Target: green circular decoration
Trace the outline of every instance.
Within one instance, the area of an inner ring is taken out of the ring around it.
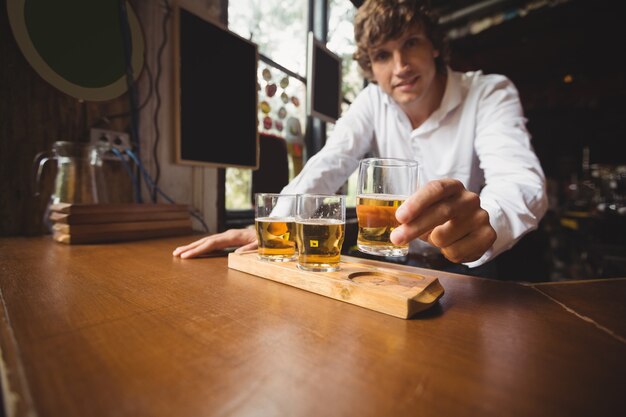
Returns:
[[[63,92],[79,99],[97,101],[110,100],[118,97],[127,91],[125,48],[118,1],[102,0],[47,0],[7,0],[7,8],[10,24],[17,43],[26,59],[40,76]],[[131,41],[131,65],[134,80],[138,78],[144,63],[144,39],[139,22],[130,4],[126,1],[126,8]]]

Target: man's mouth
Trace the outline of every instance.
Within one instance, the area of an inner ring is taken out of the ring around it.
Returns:
[[[408,89],[414,86],[418,79],[419,79],[419,75],[417,75],[410,78],[406,79],[405,79],[394,84],[393,87],[401,90]]]

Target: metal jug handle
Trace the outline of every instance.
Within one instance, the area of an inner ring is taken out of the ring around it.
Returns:
[[[33,196],[37,198],[40,194],[40,185],[41,175],[43,171],[45,164],[51,159],[55,158],[52,151],[44,151],[38,153],[35,157],[33,163],[33,174],[32,178],[31,185],[34,191]]]

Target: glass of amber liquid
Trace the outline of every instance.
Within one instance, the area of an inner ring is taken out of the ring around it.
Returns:
[[[298,250],[298,256],[297,267],[303,270],[318,272],[328,272],[340,270],[340,257],[345,235],[346,195],[322,194],[301,194],[297,196],[296,209],[296,235]]]
[[[262,193],[255,193],[255,223],[258,245],[258,258],[266,261],[283,262],[295,260],[297,255],[296,244],[295,215],[296,194]]]
[[[396,210],[411,194],[415,192],[419,183],[419,166],[417,161],[405,159],[389,158],[367,158],[360,161],[357,183],[356,209],[358,220],[357,248],[362,252],[374,255],[396,257],[408,255],[409,245],[394,245],[390,240],[390,234],[399,224],[395,217]]]

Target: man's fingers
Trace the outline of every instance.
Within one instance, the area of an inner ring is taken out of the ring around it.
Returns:
[[[225,232],[205,237],[187,245],[176,248],[173,253],[174,256],[179,256],[184,259],[192,258],[197,256],[217,250],[224,249],[230,247],[245,245],[256,245],[256,235],[253,229],[230,229]]]
[[[191,250],[204,243],[208,237],[207,237],[200,239],[184,246],[177,247],[173,252],[173,256],[178,256],[182,253],[186,251]]]
[[[480,258],[492,245],[496,238],[496,233],[490,226],[473,230],[472,232],[448,246],[441,248],[442,254],[449,260],[456,263],[472,262]]]
[[[496,239],[496,234],[489,222],[489,214],[480,207],[480,198],[477,194],[467,191],[461,182],[449,178],[430,182],[415,193],[400,206],[396,213],[396,219],[402,223],[391,234],[390,239],[395,244],[405,244],[414,239],[418,238],[440,248],[443,255],[452,262],[459,263],[473,261],[480,258]]]
[[[410,219],[402,224],[393,231],[390,238],[394,244],[404,244],[416,238],[426,240],[430,232],[437,227],[445,224],[453,219],[461,218],[474,215],[476,211],[481,210],[479,197],[473,193],[465,191],[462,185],[458,192],[450,194],[450,191],[454,186],[445,189],[441,188],[442,193],[437,195],[442,198],[431,204],[422,208],[419,213],[411,211],[414,206],[409,206],[409,211],[413,215]],[[469,230],[460,230],[457,238],[469,232]],[[457,222],[449,224],[446,229],[450,227],[453,228],[457,227]],[[409,201],[408,199],[398,210],[404,207]]]
[[[205,240],[205,241],[198,245],[190,248],[181,252],[179,256],[183,259],[187,259],[190,258],[195,257],[201,254],[210,252],[215,249],[213,247],[213,242],[209,240]]]
[[[453,219],[433,229],[429,237],[429,242],[435,246],[441,248],[442,254],[451,261],[456,263],[469,262],[478,259],[495,241],[497,237],[495,231],[491,226],[489,222],[489,216],[487,212],[482,209],[473,213],[473,215],[460,219]]]
[[[474,231],[483,227],[490,227],[488,212],[479,208],[473,211],[468,211],[468,215],[453,218],[434,228],[430,233],[429,240],[432,244],[438,247],[443,248],[451,245]]]
[[[236,253],[240,253],[256,249],[258,248],[258,243],[255,241],[243,246],[242,246],[235,250]]]
[[[419,189],[412,195],[400,206],[396,212],[396,219],[401,223],[407,223],[419,216],[430,207],[440,201],[460,193],[465,189],[463,185],[460,181],[453,179],[442,179],[440,180],[431,181]]]

